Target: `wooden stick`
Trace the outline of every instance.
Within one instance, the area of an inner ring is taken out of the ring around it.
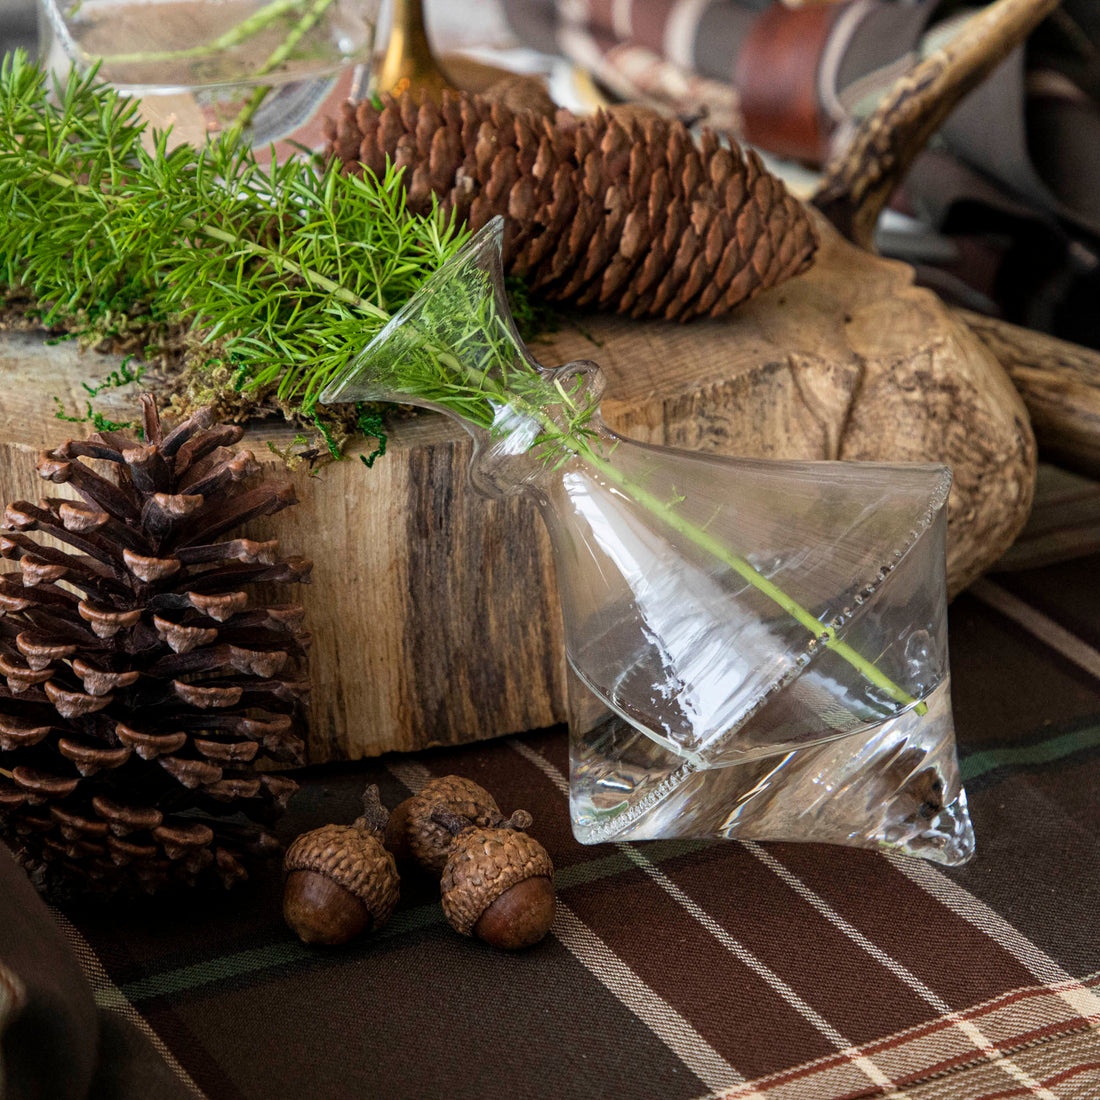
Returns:
[[[994,354],[1008,373],[1027,406],[1038,445],[1046,458],[1094,477],[1100,476],[1100,352],[992,318],[963,310],[955,310],[958,316]]]
[[[873,251],[873,234],[880,213],[915,158],[959,101],[1017,47],[1043,18],[1058,6],[1059,0],[997,0],[972,18],[948,44],[921,62],[897,82],[876,110],[861,124],[847,150],[827,168],[825,178],[812,201],[850,241]]]

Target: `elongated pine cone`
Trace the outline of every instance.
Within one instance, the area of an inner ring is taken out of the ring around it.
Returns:
[[[20,568],[0,575],[0,833],[43,891],[55,895],[134,893],[208,878],[229,885],[246,876],[249,855],[276,855],[281,847],[267,829],[296,788],[294,781],[262,771],[258,758],[300,763],[304,746],[295,731],[308,688],[302,607],[286,604],[249,606],[249,585],[308,581],[312,563],[302,558],[279,559],[277,542],[221,538],[231,528],[296,503],[290,484],[250,484],[261,470],[250,451],[227,452],[243,433],[237,426],[212,426],[213,413],[202,411],[164,435],[154,401],[144,398],[144,443],[110,430],[41,454],[37,471],[45,481],[66,485],[82,498],[14,502],[5,509],[0,555]],[[104,477],[82,458],[111,465],[115,476]],[[56,540],[64,550],[38,542],[28,531]]]
[[[388,159],[400,168],[410,210],[428,213],[435,196],[445,216],[452,211],[476,230],[498,214],[505,216],[504,265],[544,297],[644,316],[683,320],[702,315],[718,315],[807,268],[817,245],[814,232],[803,206],[763,166],[755,152],[723,145],[716,134],[705,129],[697,145],[682,124],[657,118],[617,120],[602,112],[581,119],[561,110],[553,120],[464,93],[444,93],[442,106],[383,96],[381,111],[368,102],[344,105],[340,118],[326,120],[329,153],[354,172],[366,167],[381,179]]]

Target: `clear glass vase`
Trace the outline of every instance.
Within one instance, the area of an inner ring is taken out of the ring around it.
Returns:
[[[128,95],[141,97],[141,110],[155,127],[172,129],[173,141],[199,144],[206,136],[239,126],[246,139],[259,148],[284,139],[318,148],[323,140],[321,124],[325,114],[336,114],[342,100],[363,94],[380,0],[39,0],[39,62],[64,79],[73,64],[81,72],[98,65],[98,77]]]
[[[550,371],[537,365],[516,333],[502,288],[499,221],[483,230],[408,303],[344,373],[326,386],[321,401],[382,400],[416,404],[455,415],[475,438],[470,481],[487,496],[526,494],[539,506],[552,538],[570,669],[571,809],[575,834],[584,842],[693,836],[815,841],[894,849],[952,865],[970,858],[974,839],[959,776],[951,712],[946,637],[945,508],[951,476],[943,466],[729,459],[641,444],[613,434],[599,419],[602,376],[594,364],[580,361]]]

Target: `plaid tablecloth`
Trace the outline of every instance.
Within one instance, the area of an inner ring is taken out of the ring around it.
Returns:
[[[193,1091],[216,1100],[374,1098],[695,1100],[705,1097],[799,1100],[891,1096],[922,1100],[1084,1099],[1100,1096],[1100,555],[984,580],[955,602],[950,627],[956,720],[979,845],[977,858],[959,870],[835,847],[689,842],[579,846],[569,834],[565,788],[567,736],[552,730],[460,750],[436,751],[308,772],[282,828],[285,839],[323,822],[352,820],[365,781],[375,781],[391,806],[436,774],[468,774],[496,793],[504,808],[527,807],[557,865],[558,915],[551,936],[526,953],[506,954],[461,938],[444,923],[433,883],[406,876],[399,913],[378,935],[339,951],[305,948],[281,923],[279,877],[274,871],[228,895],[57,916],[91,983],[99,1009],[100,1053],[116,1071],[94,1096],[167,1098]],[[49,1068],[59,1055],[31,1033],[23,1060]],[[64,1091],[33,1092],[15,1065],[14,1096],[60,1097]]]

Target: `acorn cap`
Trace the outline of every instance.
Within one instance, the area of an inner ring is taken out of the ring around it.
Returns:
[[[297,871],[312,871],[341,886],[361,901],[370,914],[375,928],[385,922],[393,912],[399,896],[399,880],[393,855],[380,843],[385,826],[385,811],[378,801],[378,793],[375,787],[369,789],[364,799],[364,815],[351,825],[327,825],[299,836],[288,849],[284,861],[284,868],[287,874]]]
[[[536,877],[553,878],[553,864],[545,848],[525,833],[511,829],[474,827],[453,838],[450,855],[441,880],[442,907],[449,922],[460,934],[471,936],[475,925],[485,911],[495,900],[521,881]]]
[[[423,868],[441,874],[446,864],[453,840],[452,833],[432,819],[433,813],[441,809],[447,810],[464,818],[474,825],[485,827],[501,823],[504,819],[499,806],[491,794],[474,781],[457,775],[450,775],[429,781],[417,794],[397,808],[405,817],[405,835],[409,852]]]

